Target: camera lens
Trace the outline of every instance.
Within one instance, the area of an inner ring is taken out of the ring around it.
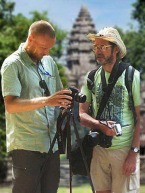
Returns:
[[[80,103],[84,103],[86,100],[86,95],[84,95],[80,93],[76,93],[75,96],[75,101]]]
[[[78,89],[74,87],[70,87],[68,88],[72,91],[72,95],[71,95],[74,100],[75,101],[79,103],[84,103],[86,100],[86,95],[84,95],[78,91]]]

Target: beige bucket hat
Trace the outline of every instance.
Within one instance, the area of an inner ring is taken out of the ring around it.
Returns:
[[[126,54],[126,47],[120,36],[119,32],[114,28],[110,27],[105,27],[96,34],[91,34],[90,32],[87,36],[89,40],[90,39],[93,42],[98,38],[105,40],[106,40],[115,44],[119,47],[120,51],[120,58],[123,58]]]

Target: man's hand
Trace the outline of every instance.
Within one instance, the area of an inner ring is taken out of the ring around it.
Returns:
[[[135,172],[136,168],[137,155],[139,155],[137,153],[133,152],[130,150],[128,155],[123,165],[123,175],[129,176],[131,173]]]
[[[64,90],[59,91],[52,95],[48,97],[47,98],[46,105],[49,106],[60,106],[66,109],[68,106],[69,105],[71,104],[72,97],[70,96],[72,92],[73,91],[66,89],[62,89]]]
[[[100,128],[103,133],[108,136],[115,136],[116,134],[115,129],[114,131],[113,125],[116,123],[113,121],[100,121]]]

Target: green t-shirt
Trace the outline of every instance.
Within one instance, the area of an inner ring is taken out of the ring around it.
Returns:
[[[132,142],[134,127],[134,125],[133,114],[129,108],[129,97],[127,89],[125,85],[125,70],[120,77],[118,79],[112,91],[111,95],[103,112],[101,116],[101,119],[106,120],[111,120],[121,124],[122,128],[122,136],[118,136],[113,137],[111,149],[118,149],[126,146],[130,146]],[[101,72],[102,66],[96,73],[94,79],[95,87],[94,85],[93,92],[96,94],[92,94],[92,92],[88,89],[87,84],[87,79],[88,73],[85,79],[84,85],[82,87],[81,92],[86,95],[87,99],[87,102],[91,103],[91,100],[93,100],[92,104],[93,111],[93,115],[91,115],[95,118],[97,114],[99,106],[103,93],[102,89],[101,76]],[[132,89],[134,102],[135,107],[140,105],[140,73],[136,70],[135,69],[134,77],[132,85]],[[110,73],[106,72],[105,73],[106,80],[107,84],[109,79]]]
[[[37,70],[37,66],[31,59],[28,55],[23,48],[23,44],[21,44],[18,50],[8,57],[4,62],[1,69],[2,79],[2,92],[4,97],[8,95],[17,96],[23,99],[30,99],[43,96],[44,90],[40,87],[39,83],[41,78],[46,81],[48,87],[51,94],[52,94],[61,89],[62,85],[56,64],[50,56],[46,56],[42,58],[41,63],[42,61],[43,69],[40,64],[40,69]],[[7,150],[11,151],[14,149],[22,149],[34,151],[44,152],[48,152],[50,146],[50,142],[53,138],[56,132],[56,125],[55,127],[56,119],[56,107],[48,107],[41,108],[31,111],[27,112],[13,113],[8,113],[6,110],[6,126],[7,146]],[[57,144],[54,145],[54,151],[58,149]],[[49,74],[45,73],[48,72]]]

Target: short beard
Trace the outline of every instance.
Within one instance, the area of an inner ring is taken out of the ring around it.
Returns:
[[[32,60],[36,62],[37,61],[40,59],[36,56],[35,52],[36,54],[36,47],[33,52],[32,49],[33,48],[27,47],[26,50],[27,53]]]
[[[101,62],[97,60],[97,62],[98,64],[103,66],[108,65],[112,65],[113,61],[113,55],[111,54],[112,55],[107,58],[104,57],[104,62]]]

